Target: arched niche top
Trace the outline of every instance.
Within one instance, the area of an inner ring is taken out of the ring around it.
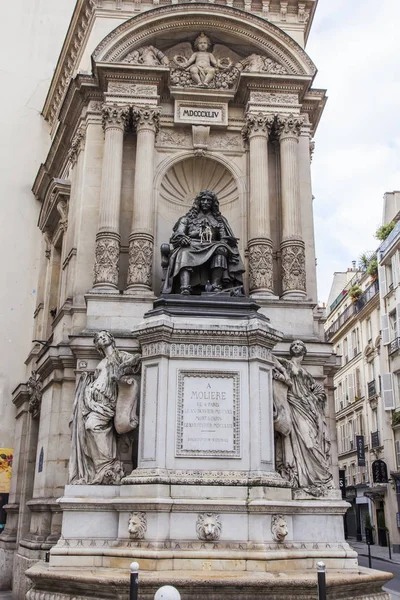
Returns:
[[[103,39],[94,51],[93,58],[96,63],[106,62],[117,63],[122,62],[125,56],[137,48],[151,44],[163,51],[180,42],[193,41],[193,36],[203,30],[214,42],[234,46],[244,57],[252,53],[262,53],[285,67],[290,74],[312,76],[316,74],[316,67],[301,46],[279,28],[262,18],[235,8],[213,4],[196,2],[159,7],[137,15],[119,26]]]
[[[160,198],[167,202],[181,207],[186,210],[192,203],[194,199],[201,190],[206,189],[213,190],[217,195],[221,206],[238,200],[239,194],[235,180],[231,172],[220,162],[208,157],[203,157],[199,158],[192,156],[188,156],[172,164],[165,173],[162,178],[159,188],[159,192]]]

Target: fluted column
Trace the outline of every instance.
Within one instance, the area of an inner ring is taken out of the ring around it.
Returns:
[[[247,113],[246,122],[243,132],[244,137],[249,141],[250,162],[249,166],[250,180],[249,218],[248,216],[249,230],[248,254],[249,260],[249,287],[251,295],[273,295],[273,270],[272,245],[270,227],[269,192],[268,163],[268,139],[274,120],[274,116],[261,113],[255,114]]]
[[[282,294],[285,298],[301,299],[305,297],[306,291],[305,247],[302,235],[300,205],[300,189],[298,159],[298,141],[303,120],[301,117],[292,115],[286,116],[277,115],[277,129],[280,141],[281,179],[282,213],[282,234],[281,249],[282,271]]]
[[[133,115],[136,122],[137,141],[134,186],[133,213],[131,233],[129,239],[129,262],[127,286],[127,293],[147,293],[151,291],[152,281],[152,271],[154,240],[153,171],[155,137],[159,127],[160,107],[155,108],[133,108]]]
[[[129,114],[129,107],[104,104],[103,109],[103,125],[105,136],[100,201],[99,228],[96,237],[95,263],[94,270],[94,288],[101,288],[106,291],[115,292],[118,288],[118,281],[120,241],[119,227],[122,174],[123,143],[124,133]]]

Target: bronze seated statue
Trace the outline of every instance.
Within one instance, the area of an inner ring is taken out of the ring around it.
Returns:
[[[183,295],[198,294],[205,292],[218,292],[228,289],[238,289],[242,290],[244,266],[240,256],[237,244],[238,240],[234,235],[227,221],[220,213],[218,199],[215,193],[204,189],[195,199],[192,207],[185,216],[181,217],[174,226],[170,244],[163,244],[161,248],[163,275],[162,294],[179,293]]]

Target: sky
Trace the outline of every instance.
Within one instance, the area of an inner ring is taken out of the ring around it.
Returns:
[[[382,224],[383,194],[388,191],[400,190],[400,0],[320,0],[317,9],[306,50],[318,68],[313,87],[327,89],[328,101],[315,136],[316,145],[312,165],[318,285],[319,302],[327,302],[334,271],[345,271],[363,252],[376,249],[380,242],[374,237],[376,229]]]

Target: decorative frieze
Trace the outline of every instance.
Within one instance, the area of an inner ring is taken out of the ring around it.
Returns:
[[[110,82],[107,89],[109,94],[117,95],[136,96],[148,96],[157,97],[157,85],[146,85],[133,83],[123,82]]]
[[[273,257],[272,244],[267,242],[266,240],[252,240],[249,244],[248,248],[249,266],[249,281],[250,293],[261,289],[273,290]]]
[[[96,240],[94,275],[94,285],[110,285],[117,288],[118,283],[119,265],[118,267],[119,255],[119,236],[110,234],[98,233]]]
[[[298,104],[298,94],[291,94],[268,92],[250,92],[250,102],[253,103],[269,105],[287,105]]]
[[[157,146],[182,147],[187,147],[191,146],[192,142],[190,134],[186,132],[177,132],[171,129],[161,129],[158,135],[157,140]]]
[[[292,241],[283,242],[281,249],[282,253],[282,285],[283,293],[300,291],[305,293],[306,287],[305,249],[304,247],[304,243],[300,241]]]
[[[152,237],[138,234],[135,234],[129,244],[129,258],[128,281],[128,286],[137,285],[143,285],[151,288],[152,280],[153,247],[154,243]]]

